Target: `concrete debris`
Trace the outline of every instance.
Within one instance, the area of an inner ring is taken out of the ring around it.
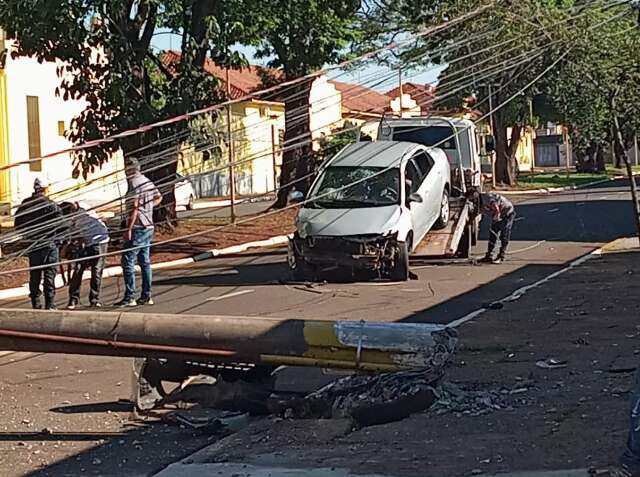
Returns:
[[[567,361],[560,360],[553,358],[542,360],[536,362],[536,367],[543,369],[557,369],[567,367],[568,364]]]
[[[428,409],[439,396],[436,387],[442,373],[435,374],[424,371],[418,371],[390,373],[375,375],[353,375],[338,380],[303,398],[279,402],[272,401],[271,409],[280,415],[289,415],[296,418],[350,418],[359,426],[376,425],[403,419],[414,413]]]
[[[197,406],[187,410],[180,410],[166,414],[161,418],[166,422],[187,427],[193,429],[204,430],[220,435],[226,435],[241,429],[249,424],[249,414],[245,413],[224,411],[208,408],[203,408]]]
[[[452,413],[464,415],[479,416],[510,407],[506,397],[509,393],[509,390],[504,394],[497,391],[467,391],[462,389],[456,385],[451,383],[443,383],[439,388],[439,398],[433,405],[430,410],[438,415]]]

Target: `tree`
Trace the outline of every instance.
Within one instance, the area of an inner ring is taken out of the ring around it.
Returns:
[[[0,0],[0,25],[12,37],[17,39],[17,48],[12,54],[34,56],[40,61],[62,60],[63,64],[58,70],[62,81],[58,92],[63,98],[84,99],[88,106],[72,123],[66,137],[76,145],[119,132],[213,104],[222,98],[218,80],[203,70],[207,56],[226,66],[237,66],[245,61],[242,56],[231,52],[231,46],[239,41],[247,41],[258,22],[248,22],[253,29],[243,27],[244,16],[255,11],[254,0],[32,0],[27,5],[21,0]],[[79,150],[74,153],[75,174],[85,176],[99,167],[120,149],[127,155],[144,147],[146,154],[156,153],[159,158],[147,166],[147,174],[164,191],[163,206],[158,220],[169,224],[175,222],[175,204],[172,183],[177,167],[177,157],[167,161],[168,151],[177,149],[175,144],[157,142],[187,128],[187,124],[181,123],[130,136],[125,139]],[[182,35],[181,60],[170,68],[162,62],[162,54],[153,50],[151,42],[160,27]]]
[[[547,79],[545,86],[546,92],[561,117],[561,121],[570,126],[573,147],[579,159],[578,166],[583,169],[604,170],[603,152],[609,145],[616,142],[612,134],[616,118],[621,126],[624,148],[616,147],[616,165],[620,168],[623,155],[620,149],[629,150],[640,127],[640,119],[636,113],[640,107],[640,37],[636,31],[636,17],[631,13],[618,17],[614,16],[625,11],[625,6],[606,10],[594,9],[578,21],[577,30],[583,33],[574,38],[571,57]]]
[[[416,46],[399,55],[406,63],[417,62],[431,65],[443,64],[448,65],[439,78],[438,93],[440,105],[460,109],[465,98],[474,93],[479,99],[476,108],[488,115],[490,89],[492,94],[492,103],[497,110],[494,115],[496,143],[496,181],[513,186],[516,179],[516,154],[518,143],[525,126],[531,125],[530,105],[534,98],[544,90],[541,80],[529,85],[560,58],[568,60],[579,54],[570,47],[577,37],[588,34],[589,27],[577,21],[576,16],[586,11],[603,11],[605,16],[612,16],[611,9],[603,9],[604,2],[590,2],[583,7],[581,1],[565,0],[525,0],[488,3],[482,0],[465,1],[453,0],[386,0],[368,16],[387,37],[405,33],[414,33],[475,12],[472,18],[454,24],[420,40]],[[444,46],[449,48],[442,53]]]
[[[284,74],[282,80],[290,80],[303,77],[321,69],[327,64],[339,62],[344,56],[347,47],[359,39],[362,31],[358,28],[360,0],[270,0],[263,3],[261,7],[266,21],[262,33],[256,43],[258,47],[257,57],[272,58],[268,66],[281,69]],[[309,78],[283,91],[281,95],[286,107],[285,123],[284,153],[280,181],[281,186],[274,207],[280,208],[286,205],[288,192],[295,181],[296,190],[307,191],[314,168],[314,159],[309,122],[309,102],[311,87],[314,78]]]

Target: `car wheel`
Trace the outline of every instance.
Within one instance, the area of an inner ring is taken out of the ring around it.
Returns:
[[[402,242],[398,244],[398,253],[393,267],[390,272],[390,279],[394,281],[407,281],[409,278],[409,244],[406,242]]]
[[[186,206],[186,209],[190,211],[194,209],[195,205],[195,199],[193,195],[190,195],[189,200]]]
[[[439,214],[438,219],[434,225],[434,229],[441,229],[445,228],[448,224],[450,217],[450,209],[449,194],[446,188],[443,192],[440,209],[440,213]]]

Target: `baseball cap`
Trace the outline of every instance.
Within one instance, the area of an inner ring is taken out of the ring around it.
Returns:
[[[49,181],[44,177],[39,177],[34,180],[34,184],[33,185],[34,189],[44,189],[49,187]]]

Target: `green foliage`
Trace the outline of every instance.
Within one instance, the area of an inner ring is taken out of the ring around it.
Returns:
[[[30,0],[27,7],[22,0],[0,0],[0,24],[10,36],[18,39],[16,55],[30,55],[41,61],[63,60],[58,72],[62,79],[59,95],[65,99],[85,99],[88,107],[74,119],[67,137],[76,144],[104,137],[123,130],[149,123],[215,103],[221,96],[216,78],[206,73],[203,67],[207,54],[222,64],[237,66],[245,59],[229,50],[237,41],[246,41],[253,32],[242,27],[245,9],[254,2],[242,0],[211,1],[207,0]],[[121,147],[127,152],[176,132],[176,125],[124,140],[82,150],[76,153],[76,165],[85,175],[109,159],[109,154]],[[182,61],[168,69],[161,61],[161,54],[152,49],[151,41],[158,28],[165,28],[182,35]]]
[[[640,38],[636,15],[625,7],[592,10],[577,24],[577,31],[581,33],[574,39],[569,60],[550,76],[545,89],[561,116],[562,121],[570,125],[574,148],[585,150],[593,145],[603,145],[611,140],[611,130],[614,116],[618,117],[623,129],[624,140],[629,147],[640,126],[640,117],[637,113],[640,108]],[[611,108],[611,98],[615,98],[615,108]]]
[[[480,101],[472,107],[484,113],[489,112],[489,84],[492,85],[494,107],[510,101],[494,115],[496,127],[498,180],[513,184],[515,177],[515,149],[512,144],[519,134],[508,137],[505,130],[509,126],[517,133],[522,127],[538,121],[530,115],[530,104],[535,99],[543,120],[562,119],[575,126],[581,138],[604,138],[611,124],[611,115],[606,113],[612,86],[618,86],[620,111],[629,131],[635,129],[638,94],[639,37],[637,32],[622,34],[636,20],[628,5],[611,6],[611,2],[570,0],[522,0],[497,2],[471,19],[434,34],[428,35],[401,55],[402,60],[427,65],[443,63],[449,65],[439,78],[437,105],[450,109],[460,109],[466,96],[475,95]],[[468,13],[490,4],[485,0],[386,0],[376,3],[367,16],[386,40],[410,32],[414,33]],[[556,74],[546,74],[547,79],[528,86],[530,82],[551,67],[561,55],[566,55],[555,67]],[[596,91],[599,87],[586,85],[590,76],[597,78],[596,82],[609,85],[609,91]],[[547,101],[540,105],[540,96],[546,96]],[[616,19],[622,12],[629,12],[626,16]],[[451,47],[448,51],[442,52],[442,47]]]
[[[363,32],[359,27],[358,14],[361,2],[357,0],[271,0],[260,2],[260,11],[264,20],[261,31],[262,35],[257,35],[255,43],[258,47],[257,57],[271,58],[269,65],[275,68],[282,68],[288,78],[300,77],[321,69],[325,65],[339,62],[345,56],[345,49],[360,38]]]
[[[319,142],[319,150],[317,153],[317,161],[320,163],[335,156],[341,149],[350,144],[357,141],[358,137],[358,129],[356,125],[349,121],[345,121],[342,126],[332,130],[330,135],[322,137]]]

